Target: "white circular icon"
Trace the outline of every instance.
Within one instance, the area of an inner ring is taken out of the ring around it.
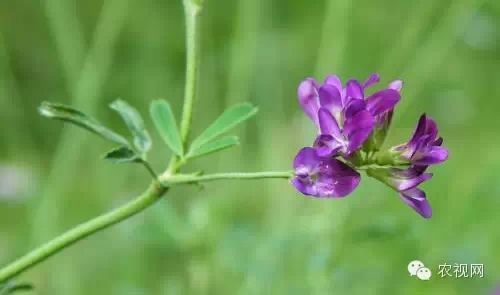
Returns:
[[[417,272],[419,268],[423,268],[424,266],[424,265],[421,261],[417,260],[414,260],[408,264],[408,270],[410,274],[410,276],[414,276],[417,275]]]
[[[431,273],[430,269],[425,267],[422,267],[417,270],[417,277],[421,280],[429,280],[432,274]]]

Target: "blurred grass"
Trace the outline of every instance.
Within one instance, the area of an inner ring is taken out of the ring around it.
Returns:
[[[495,183],[500,166],[498,126],[500,49],[499,40],[500,3],[491,0],[425,1],[319,1],[207,0],[203,23],[203,50],[199,100],[195,110],[194,134],[198,133],[229,105],[249,99],[261,108],[257,118],[239,130],[243,144],[237,149],[194,162],[189,168],[206,171],[288,169],[297,150],[313,140],[313,129],[297,105],[295,91],[299,81],[309,75],[322,79],[328,72],[363,79],[375,70],[381,72],[383,85],[398,77],[406,81],[403,97],[388,144],[406,141],[420,113],[425,111],[437,121],[452,155],[445,165],[434,168],[435,177],[424,186],[434,209],[434,218],[425,222],[404,205],[393,192],[367,177],[354,195],[342,200],[315,200],[299,196],[289,184],[278,181],[215,183],[200,191],[193,187],[177,188],[163,202],[146,213],[83,242],[24,274],[23,279],[35,282],[38,294],[451,294],[487,294],[500,280],[498,213],[500,192]],[[100,161],[99,156],[111,146],[76,129],[38,118],[35,106],[47,99],[76,105],[119,130],[125,131],[118,117],[108,110],[107,104],[118,96],[129,101],[146,115],[149,101],[161,97],[171,101],[179,117],[184,79],[184,37],[181,1],[60,0],[30,1],[0,1],[0,169],[0,180],[17,172],[9,184],[15,192],[0,195],[0,263],[4,264],[69,227],[130,199],[146,185],[148,176],[131,166],[117,167]],[[443,263],[485,263],[485,279],[441,279],[436,276],[438,264]],[[424,283],[411,279],[405,271],[408,261],[420,258],[435,274],[431,281]],[[156,134],[152,161],[157,169],[165,168],[169,155]]]

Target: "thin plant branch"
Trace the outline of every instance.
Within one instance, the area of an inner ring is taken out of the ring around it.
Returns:
[[[157,181],[153,181],[149,188],[145,192],[135,199],[116,209],[103,215],[97,217],[74,228],[46,243],[22,257],[0,270],[0,283],[5,282],[24,271],[41,262],[71,245],[89,236],[131,217],[141,212],[155,203],[160,199],[168,189],[160,185]]]
[[[197,175],[181,174],[170,176],[166,176],[160,177],[160,181],[164,186],[168,186],[182,184],[188,184],[206,182],[220,180],[242,180],[263,179],[270,178],[287,179],[292,177],[293,173],[292,171],[281,171],[277,172],[263,172],[243,173],[239,172],[227,173],[219,173],[203,175]]]

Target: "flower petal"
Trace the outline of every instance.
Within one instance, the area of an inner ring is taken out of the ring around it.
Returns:
[[[424,218],[430,218],[432,215],[432,210],[429,203],[426,198],[425,192],[417,188],[412,189],[401,192],[400,196],[401,200],[405,202],[409,206],[412,208]]]
[[[417,144],[421,136],[422,137],[425,133],[426,126],[427,120],[427,118],[425,114],[422,114],[418,121],[417,125],[415,129],[411,138],[408,143],[409,146],[413,146]]]
[[[366,110],[366,104],[365,100],[361,99],[351,99],[345,107],[344,110],[344,115],[345,119],[347,119],[352,117],[361,111]]]
[[[320,108],[319,112],[318,113],[318,117],[321,134],[326,134],[331,135],[337,139],[338,139],[342,138],[340,129],[336,120],[328,110],[324,108]]]
[[[361,179],[359,173],[346,164],[338,160],[334,160],[332,164],[332,169],[334,178],[336,181],[336,192],[338,196],[345,196],[351,193],[359,184]]]
[[[371,112],[373,116],[377,116],[386,112],[394,108],[396,104],[400,101],[400,95],[398,91],[391,89],[385,89],[375,93],[367,98],[366,109]]]
[[[343,131],[345,135],[357,129],[362,128],[366,128],[373,127],[374,123],[374,118],[369,111],[366,110],[366,105],[364,100],[353,99],[355,100],[351,100],[344,113],[345,118],[344,121],[344,126]]]
[[[424,171],[420,168],[416,168],[412,167],[407,169],[391,168],[378,168],[369,170],[369,175],[376,178],[391,187],[399,191],[403,191],[411,189],[416,187],[423,182],[432,178],[432,173],[423,173]]]
[[[364,92],[362,87],[358,81],[356,80],[349,80],[346,85],[346,99],[344,102],[344,106],[349,100],[349,98],[362,99],[364,99]]]
[[[364,128],[366,129],[361,129],[351,134],[349,138],[348,146],[346,151],[346,155],[349,156],[353,153],[360,149],[361,147],[368,138],[371,133],[373,129]]]
[[[317,115],[319,108],[319,100],[317,88],[317,84],[315,80],[311,78],[307,78],[299,84],[298,91],[297,90],[299,102],[307,116],[309,116],[313,122],[317,123]]]
[[[317,184],[317,190],[319,195],[323,197],[344,197],[351,193],[359,184],[361,179],[360,174],[344,163],[338,160],[334,159],[330,159],[328,162],[329,169],[329,173],[322,174],[319,178]]]
[[[324,134],[323,135],[319,135],[316,139],[313,146],[317,153],[319,157],[324,157],[322,158],[330,157],[334,156],[343,145],[343,143],[336,140],[333,136]]]
[[[420,174],[425,172],[429,166],[427,165],[415,165],[411,166],[412,168],[415,172]]]
[[[326,84],[334,86],[339,92],[340,93],[342,93],[342,83],[339,77],[335,75],[330,75],[326,77],[324,84]]]
[[[403,81],[401,80],[395,80],[391,82],[388,87],[389,89],[393,89],[399,92],[401,92],[403,85]]]
[[[335,86],[327,84],[325,84],[320,87],[319,92],[319,96],[320,106],[325,108],[329,110],[329,111],[333,113],[337,113],[341,111],[342,107],[341,93],[339,91]]]
[[[317,191],[316,186],[314,186],[312,182],[307,178],[295,177],[291,182],[298,191],[305,195],[311,195],[313,196],[317,194]]]
[[[368,78],[363,84],[363,88],[367,88],[379,82],[380,81],[380,77],[379,74],[375,73],[372,73]]]
[[[402,146],[401,152],[401,156],[415,165],[424,166],[436,164],[440,163],[446,160],[448,156],[448,150],[442,147],[443,139],[441,138],[436,138],[438,134],[438,129],[434,120],[423,114],[420,118],[416,128],[410,140],[406,144]]]
[[[438,139],[434,141],[433,145],[436,146],[441,146],[443,142],[443,138],[441,137],[438,138]]]
[[[296,170],[294,179],[290,182],[303,194],[318,197],[344,197],[353,191],[358,185],[360,181],[360,174],[344,163],[336,159],[330,158],[319,158],[316,153],[312,148],[306,147],[301,150],[296,157],[294,164]],[[309,170],[304,173],[299,170]]]
[[[425,134],[429,136],[429,139],[428,144],[432,144],[435,140],[437,136],[438,132],[437,124],[435,122],[432,118],[428,117],[426,119],[426,125]]]
[[[420,118],[417,126],[411,140],[409,140],[414,142],[426,137],[425,144],[425,145],[430,144],[434,142],[436,137],[437,137],[438,131],[437,125],[433,119],[423,114]]]
[[[375,119],[369,111],[365,110],[361,110],[357,112],[347,112],[346,113],[346,118],[344,124],[343,133],[348,141],[348,147],[347,154],[349,155],[353,152],[360,148],[363,143],[367,140],[374,128],[375,123]],[[347,115],[349,113],[349,117]]]
[[[424,152],[417,151],[417,152],[412,158],[412,163],[416,165],[432,165],[441,163],[448,159],[448,151],[446,148],[439,146],[433,146],[429,148]]]
[[[320,158],[314,149],[310,147],[305,147],[300,150],[296,156],[293,164],[295,171],[296,175],[304,175],[312,173],[318,169],[320,162]]]
[[[376,117],[375,118],[375,125],[374,129],[373,134],[369,140],[372,141],[371,146],[367,146],[371,149],[372,148],[376,150],[380,149],[384,142],[387,134],[390,127],[393,115],[393,110],[388,111]]]

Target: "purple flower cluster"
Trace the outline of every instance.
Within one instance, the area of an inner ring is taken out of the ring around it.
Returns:
[[[368,96],[364,94],[368,88],[379,82],[379,74],[373,74],[363,83],[351,79],[343,86],[340,79],[334,75],[328,76],[321,85],[312,78],[308,78],[301,82],[298,88],[299,102],[304,111],[319,130],[312,147],[306,147],[300,150],[294,161],[295,176],[291,183],[303,194],[316,197],[334,198],[348,196],[359,184],[361,177],[357,170],[367,170],[367,174],[383,182],[400,193],[400,198],[426,219],[432,216],[432,212],[424,192],[416,186],[431,178],[433,174],[425,172],[430,165],[439,164],[447,159],[448,151],[441,146],[443,141],[438,135],[438,130],[435,122],[424,114],[420,119],[413,135],[408,142],[391,148],[386,151],[380,151],[392,118],[394,108],[401,98],[402,80],[394,80],[387,87]]]

